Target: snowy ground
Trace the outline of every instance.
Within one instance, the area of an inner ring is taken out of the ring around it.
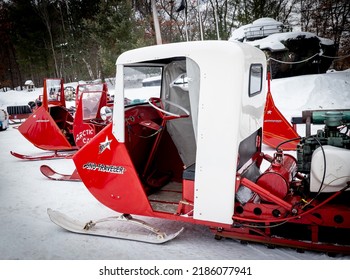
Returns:
[[[329,260],[350,260],[350,257],[340,256],[332,258],[324,254],[311,252],[299,253],[292,249],[284,248],[270,249],[260,244],[252,244],[244,245],[237,241],[226,239],[219,241],[215,240],[213,235],[206,227],[178,222],[148,218],[142,218],[169,233],[184,227],[183,233],[172,241],[162,245],[154,245],[137,242],[74,234],[63,230],[51,222],[46,212],[48,208],[59,210],[75,218],[86,221],[116,214],[101,204],[89,193],[81,182],[62,182],[52,181],[43,176],[38,168],[45,163],[61,173],[70,173],[75,168],[72,160],[66,159],[43,161],[22,161],[10,155],[10,150],[25,154],[31,154],[42,151],[37,149],[22,136],[12,125],[7,131],[0,132],[0,157],[1,161],[0,176],[0,239],[0,268],[8,268],[6,260],[198,260]],[[271,88],[275,103],[288,120],[293,116],[300,116],[303,109],[350,108],[350,71],[281,79],[272,81]],[[8,105],[23,105],[37,97],[42,89],[38,89],[33,93],[22,91],[0,92],[0,108],[4,108]],[[130,226],[121,225],[125,230]]]

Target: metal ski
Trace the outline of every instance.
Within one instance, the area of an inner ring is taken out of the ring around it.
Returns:
[[[55,171],[50,167],[47,165],[44,165],[40,166],[40,171],[41,171],[43,175],[52,180],[65,181],[81,181],[81,179],[76,169],[75,169],[71,175],[59,173]]]
[[[165,243],[173,239],[179,235],[183,230],[183,228],[176,232],[168,235],[156,228],[141,220],[133,218],[130,214],[123,214],[119,216],[110,217],[103,219],[95,221],[83,222],[75,220],[60,212],[49,208],[48,207],[47,212],[52,222],[61,227],[67,230],[75,233],[91,235],[121,239],[131,240],[136,241],[155,244],[160,244]],[[103,222],[109,222],[112,221],[119,221],[130,222],[145,229],[149,230],[152,234],[139,234],[122,232],[118,231],[114,228],[110,228],[104,227],[102,228],[96,227],[97,224]]]
[[[12,155],[20,159],[27,160],[47,160],[54,159],[71,158],[76,150],[71,150],[73,151],[62,152],[56,151],[53,153],[44,153],[31,155],[27,155],[21,154],[11,151],[10,152]]]

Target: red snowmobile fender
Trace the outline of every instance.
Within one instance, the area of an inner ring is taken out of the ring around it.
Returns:
[[[300,137],[291,124],[287,121],[283,115],[275,105],[270,90],[270,80],[268,76],[268,89],[265,106],[264,112],[263,135],[263,143],[273,148],[279,147],[284,150],[295,150],[299,140],[292,140]]]
[[[18,129],[23,136],[34,145],[40,149],[49,150],[72,150],[73,148],[55,121],[51,116],[44,106],[41,106],[31,115],[28,118],[23,124],[18,127]]]
[[[140,180],[124,143],[119,143],[112,134],[112,124],[109,124],[92,139],[87,146],[86,144],[72,157],[79,175],[87,188],[98,201],[110,208],[120,213],[129,213],[147,215],[152,215],[152,210]]]

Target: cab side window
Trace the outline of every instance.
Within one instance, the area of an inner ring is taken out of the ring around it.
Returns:
[[[262,84],[263,68],[261,64],[252,64],[250,68],[249,79],[249,97],[251,97],[261,93],[262,88]]]

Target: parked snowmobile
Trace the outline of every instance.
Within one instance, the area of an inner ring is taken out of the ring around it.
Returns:
[[[72,151],[76,150],[74,139],[72,134],[73,124],[73,117],[66,107],[63,83],[63,79],[44,79],[43,95],[39,96],[40,106],[34,110],[32,114],[17,128],[23,136],[35,146],[43,150],[52,152],[38,155],[24,155],[11,151],[11,154],[21,159],[33,160],[58,158],[70,156]]]
[[[297,149],[297,157],[284,153],[282,145],[273,156],[262,153],[263,123],[266,98],[266,57],[261,50],[239,42],[209,41],[197,41],[153,46],[125,52],[117,59],[116,91],[113,116],[113,121],[78,151],[73,157],[78,172],[86,187],[97,200],[114,211],[122,214],[116,217],[86,222],[80,222],[49,208],[48,213],[53,222],[69,231],[156,243],[163,243],[176,237],[182,230],[169,235],[131,216],[136,215],[154,217],[205,225],[209,227],[218,239],[223,237],[301,249],[346,254],[350,254],[350,207],[349,202],[350,160],[349,111],[305,112],[305,122],[308,126],[314,123],[324,123],[324,128],[315,135],[307,135],[301,139]],[[149,97],[148,102],[135,104],[126,108],[122,105],[128,91],[140,89],[141,76],[161,75],[161,86],[148,91]],[[154,235],[143,235],[113,231],[114,224],[99,227],[100,222],[123,221],[135,223],[151,231]]]
[[[79,92],[86,92],[81,105],[85,106],[80,113],[70,111],[66,106],[64,87],[63,79],[44,79],[43,95],[39,96],[37,104],[39,104],[25,122],[18,127],[22,135],[35,146],[51,153],[44,153],[33,155],[24,155],[11,151],[11,154],[21,159],[32,160],[36,160],[62,158],[70,158],[74,152],[91,138],[100,130],[101,123],[98,123],[100,119],[100,108],[107,105],[107,86],[105,83],[99,84],[94,84],[87,87],[84,85]]]

